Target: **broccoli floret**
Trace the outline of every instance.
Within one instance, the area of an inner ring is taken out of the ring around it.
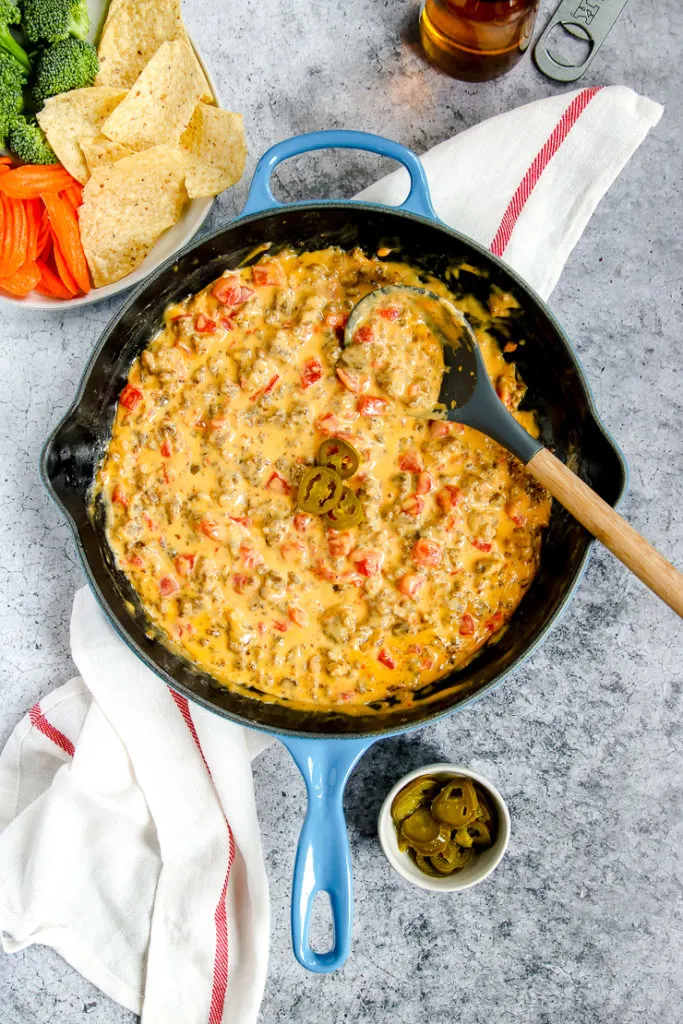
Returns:
[[[88,42],[70,37],[54,44],[42,53],[37,63],[34,90],[34,98],[39,103],[52,96],[75,89],[91,86],[99,70],[99,64],[95,48]]]
[[[8,139],[9,149],[23,162],[29,164],[53,164],[59,162],[37,123],[27,119],[21,115],[17,115],[10,129]]]
[[[21,0],[21,25],[25,35],[32,42],[44,41],[54,43],[72,36],[81,39],[86,39],[90,24],[86,0]]]
[[[9,26],[18,24],[20,20],[20,13],[18,7],[10,0],[0,0],[0,50],[9,54],[22,65],[25,71],[30,70],[30,63],[28,55],[10,33]]]
[[[4,51],[0,49],[0,145],[3,145],[14,120],[23,108],[23,99],[22,90],[25,80],[24,68],[12,57]]]

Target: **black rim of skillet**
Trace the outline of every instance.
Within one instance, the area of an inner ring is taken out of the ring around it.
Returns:
[[[108,439],[116,403],[131,362],[155,333],[166,305],[198,291],[225,270],[256,260],[261,253],[249,257],[259,239],[273,241],[272,253],[289,245],[302,251],[334,245],[376,251],[378,244],[397,243],[394,257],[442,277],[457,294],[458,283],[444,277],[445,267],[465,261],[475,270],[459,272],[466,291],[489,290],[491,283],[512,291],[522,302],[521,316],[498,326],[512,339],[525,335],[514,357],[529,388],[528,405],[540,410],[541,439],[557,451],[615,507],[627,488],[627,468],[621,452],[599,419],[590,387],[567,335],[541,298],[511,269],[478,243],[444,225],[394,208],[357,202],[332,201],[289,205],[237,219],[175,253],[141,283],[111,320],[87,361],[75,398],[43,447],[39,464],[43,484],[69,524],[87,579],[104,613],[128,647],[175,691],[225,718],[262,731],[311,738],[387,737],[438,720],[484,696],[517,669],[539,646],[571,600],[588,563],[593,539],[557,502],[544,541],[539,572],[499,641],[485,648],[470,665],[417,692],[409,708],[392,711],[391,702],[362,715],[298,710],[281,701],[246,696],[218,687],[212,679],[156,641],[129,582],[115,566],[105,538],[102,510],[89,520],[87,489]],[[408,252],[401,231],[408,242],[415,233],[434,240],[423,253]],[[532,348],[545,355],[549,345],[554,350],[541,381]],[[242,234],[247,239],[229,255],[223,250],[228,237]],[[549,379],[556,392],[554,404],[543,396]],[[123,341],[109,354],[110,339],[123,331]],[[374,239],[370,246],[362,243],[365,235]],[[97,406],[88,418],[88,405]],[[556,563],[569,558],[564,568]],[[577,422],[568,423],[575,411]]]

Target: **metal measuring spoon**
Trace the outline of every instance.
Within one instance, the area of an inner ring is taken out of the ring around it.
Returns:
[[[523,428],[499,398],[488,375],[476,337],[465,316],[449,301],[426,289],[397,285],[382,288],[367,294],[352,310],[345,329],[345,347],[354,344],[353,337],[358,327],[390,299],[393,305],[418,304],[426,322],[443,345],[444,367],[438,404],[430,410],[413,412],[407,406],[406,414],[444,418],[472,427],[491,437],[519,458],[541,485],[643,582],[683,618],[683,576],[609,505],[592,489]]]

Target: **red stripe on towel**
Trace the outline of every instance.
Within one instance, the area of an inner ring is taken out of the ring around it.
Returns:
[[[231,869],[234,861],[235,851],[234,837],[227,818],[225,819],[228,836],[228,860],[227,869],[221,892],[214,915],[216,938],[212,991],[208,1024],[222,1024],[228,981],[229,951],[226,900],[227,890]],[[210,778],[212,779],[211,772],[202,749],[187,699],[170,689],[171,695],[199,751]]]
[[[29,711],[29,717],[32,725],[68,755],[73,758],[75,751],[74,744],[58,729],[49,722],[42,711],[39,701],[33,705]]]
[[[577,95],[565,111],[543,147],[535,158],[513,196],[504,214],[496,234],[489,250],[496,256],[502,256],[510,240],[512,233],[525,205],[539,180],[545,168],[558,150],[574,125],[593,97],[599,92],[602,87],[591,87],[583,90]]]

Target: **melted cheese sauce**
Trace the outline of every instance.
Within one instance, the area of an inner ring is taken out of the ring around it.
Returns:
[[[409,701],[416,689],[464,665],[504,628],[537,571],[543,528],[549,520],[550,502],[512,455],[478,432],[453,424],[415,419],[406,410],[433,392],[433,349],[422,328],[395,310],[376,318],[368,334],[342,349],[343,326],[353,306],[369,291],[390,284],[420,285],[449,298],[481,326],[476,331],[488,371],[504,401],[528,430],[535,432],[533,413],[516,411],[525,389],[486,327],[516,308],[514,297],[494,291],[486,308],[473,298],[456,302],[440,280],[426,278],[408,265],[333,248],[298,255],[288,250],[226,275],[200,293],[166,311],[164,328],[133,364],[117,410],[111,440],[95,482],[94,499],[104,501],[110,547],[163,641],[225,685],[303,706],[361,708],[380,700]],[[360,455],[359,471],[347,482],[363,504],[364,522],[345,531],[329,530],[320,517],[299,512],[296,506],[297,483],[327,436],[348,438]]]

